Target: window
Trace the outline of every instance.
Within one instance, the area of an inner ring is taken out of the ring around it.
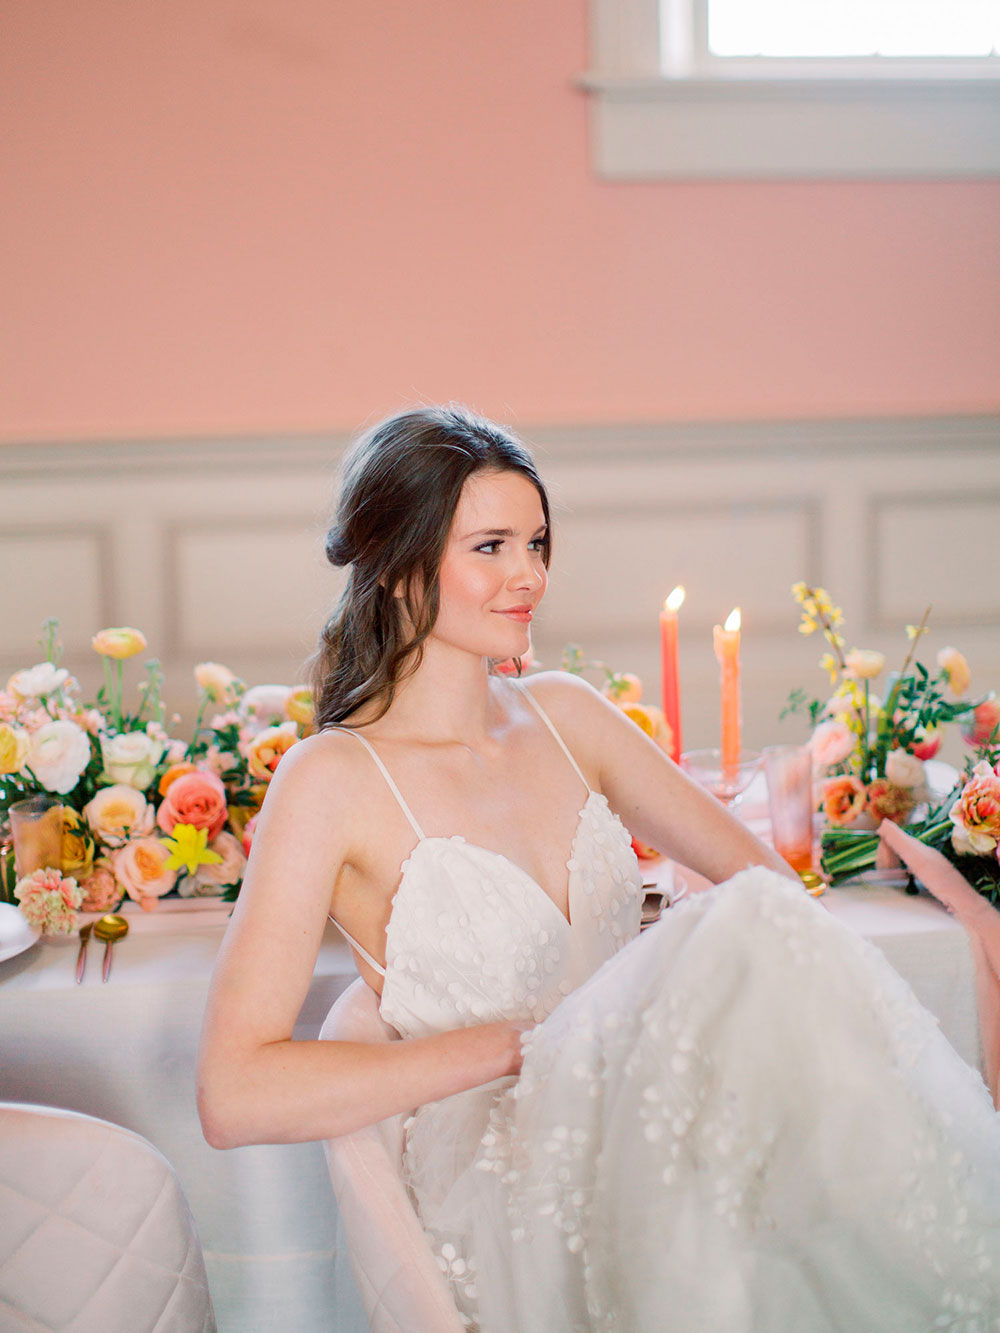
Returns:
[[[616,179],[684,178],[955,177],[1000,176],[1000,0],[591,0],[591,71],[580,80],[593,99],[592,133],[594,162],[599,174]]]

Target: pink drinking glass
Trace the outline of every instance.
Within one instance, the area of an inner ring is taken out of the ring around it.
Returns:
[[[813,811],[812,756],[808,746],[783,745],[764,748],[763,756],[767,785],[773,844],[776,851],[798,872],[809,871],[813,864]]]

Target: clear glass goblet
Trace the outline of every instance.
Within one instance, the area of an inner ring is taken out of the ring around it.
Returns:
[[[707,748],[684,752],[680,758],[681,767],[703,787],[714,795],[728,807],[734,806],[761,767],[762,755],[759,751],[744,750],[740,752],[739,759],[735,766],[723,765],[721,748]]]

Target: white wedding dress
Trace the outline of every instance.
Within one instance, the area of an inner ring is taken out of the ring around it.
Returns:
[[[455,838],[425,837],[381,761],[366,741],[419,839],[403,868],[389,923],[381,1016],[406,1038],[507,1017],[537,1023],[525,1038],[522,1074],[420,1108],[407,1124],[404,1165],[411,1196],[467,1327],[487,1333],[655,1333],[980,1333],[1000,1329],[1000,1122],[981,1077],[962,1061],[878,950],[849,931],[790,881],[758,867],[676,905],[639,938],[641,879],[628,835],[602,795],[592,790],[537,701],[521,687],[563,749],[587,792],[569,859],[569,920],[529,875],[503,856]]]

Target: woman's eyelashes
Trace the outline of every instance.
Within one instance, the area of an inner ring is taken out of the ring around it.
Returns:
[[[500,538],[475,546],[474,551],[492,555],[497,553],[504,545],[504,541]],[[529,549],[537,553],[544,553],[547,537],[544,533],[543,535],[532,539],[528,544]]]

